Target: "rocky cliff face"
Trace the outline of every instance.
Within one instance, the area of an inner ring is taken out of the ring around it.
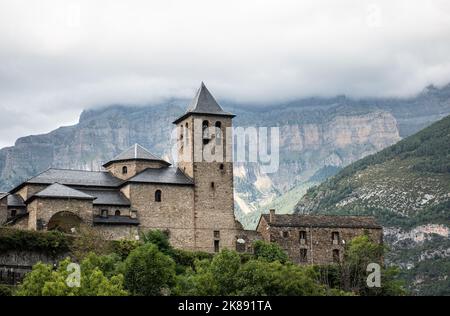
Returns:
[[[250,107],[234,104],[224,104],[225,108],[237,114],[234,126],[280,126],[280,164],[277,172],[269,174],[262,173],[259,166],[253,163],[236,164],[235,174],[237,215],[245,225],[254,225],[261,212],[287,192],[292,197],[303,192],[310,185],[321,181],[355,160],[376,152],[398,141],[401,135],[410,133],[450,112],[450,87],[425,92],[415,98],[398,100],[380,99],[354,100],[343,97],[324,99],[306,99],[286,104],[261,108]],[[170,133],[173,127],[172,120],[183,112],[188,101],[175,101],[155,106],[139,107],[111,106],[100,109],[85,111],[81,116],[78,125],[60,128],[44,135],[29,136],[18,139],[13,147],[0,149],[0,190],[8,190],[22,181],[50,167],[99,170],[102,164],[136,141],[159,155],[168,157],[170,150]],[[424,112],[422,101],[427,103],[429,110]],[[278,204],[286,204],[281,200]]]
[[[450,115],[425,129],[372,156],[362,159],[348,166],[336,175],[306,193],[296,206],[296,213],[314,213],[344,215],[374,215],[384,227],[385,241],[391,250],[386,258],[387,263],[392,263],[403,268],[402,273],[413,291],[423,294],[449,294],[450,283],[447,279],[449,266],[450,250],[449,230],[450,226]]]

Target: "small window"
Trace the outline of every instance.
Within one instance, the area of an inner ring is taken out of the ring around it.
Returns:
[[[287,231],[283,231],[282,234],[283,238],[288,238],[289,236],[289,232]]]
[[[215,187],[215,183],[213,182],[211,182],[211,188],[214,189]]]
[[[104,217],[108,217],[108,210],[106,209],[102,209],[101,212],[101,216]]]
[[[220,241],[218,240],[214,240],[214,252],[218,253],[220,250]]]
[[[299,234],[299,238],[300,244],[306,244],[306,231],[300,231]]]
[[[337,245],[338,245],[340,240],[339,233],[339,232],[332,232],[332,244]]]
[[[300,262],[305,263],[307,262],[307,249],[302,248],[301,250],[300,248]]]
[[[115,212],[115,216],[121,216],[121,214],[120,210],[116,210]]]
[[[161,190],[156,190],[155,193],[155,202],[161,202],[162,196],[161,198],[162,194]]]
[[[219,167],[220,170],[224,170],[224,165],[222,162]]]
[[[220,231],[214,231],[214,238],[219,239],[220,237]]]
[[[335,263],[339,263],[340,261],[340,253],[338,249],[334,249],[332,252],[333,256],[333,262]]]
[[[12,210],[11,211],[11,217],[15,217],[17,215],[17,211],[14,209]]]
[[[122,169],[122,174],[127,174],[128,170],[126,166],[123,166]]]

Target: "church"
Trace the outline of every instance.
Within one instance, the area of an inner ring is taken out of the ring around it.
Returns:
[[[68,233],[76,233],[76,228],[81,224],[92,226],[108,239],[137,239],[140,231],[161,230],[167,233],[173,246],[180,249],[210,252],[217,252],[225,248],[251,252],[251,245],[254,240],[260,239],[279,243],[294,261],[300,263],[324,263],[340,260],[345,241],[364,233],[369,233],[375,241],[382,242],[382,229],[372,218],[348,216],[277,215],[273,210],[269,215],[262,215],[256,231],[245,231],[234,215],[232,142],[230,130],[234,115],[223,110],[202,82],[186,112],[174,121],[177,133],[177,151],[178,157],[176,166],[153,154],[147,149],[135,144],[103,165],[104,171],[71,170],[50,168],[22,183],[7,193],[0,193],[0,224],[9,227],[31,230],[58,230]]]

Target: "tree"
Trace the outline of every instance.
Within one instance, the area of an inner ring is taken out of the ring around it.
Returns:
[[[60,262],[58,268],[54,271],[51,265],[40,263],[36,264],[31,271],[26,276],[23,282],[18,288],[15,295],[20,296],[122,296],[128,294],[123,288],[123,276],[120,274],[114,275],[109,278],[105,276],[100,267],[95,265],[93,255],[88,259],[83,260],[80,266],[80,281],[79,286],[69,286],[68,280],[72,272],[68,267],[71,262],[69,258]]]
[[[160,295],[169,289],[173,284],[175,277],[175,264],[173,259],[161,252],[158,247],[151,243],[146,243],[132,251],[124,262],[125,287],[134,295],[143,295],[145,296]]]
[[[282,264],[278,260],[270,262],[264,259],[253,259],[246,262],[242,263],[239,255],[236,251],[224,250],[215,256],[212,261],[204,260],[196,260],[195,269],[190,269],[182,275],[177,276],[177,283],[174,289],[174,294],[179,295],[292,295],[325,295],[330,293],[325,287],[319,283],[316,273],[311,267],[303,267],[290,263]],[[332,295],[340,295],[344,292],[334,291]]]
[[[281,249],[279,245],[274,243],[268,243],[263,241],[257,240],[259,241],[254,242],[254,254],[256,258],[270,262],[277,261],[284,263],[288,261],[288,257],[286,253],[285,253],[283,249]]]
[[[304,267],[290,263],[283,264],[278,261],[268,262],[264,260],[250,260],[241,267],[236,277],[238,281],[236,295],[264,296],[269,295],[275,296],[279,295],[288,296],[295,296],[326,295],[326,288],[317,282],[317,275],[311,267]]]
[[[344,260],[341,264],[341,280],[343,290],[355,292],[360,295],[404,295],[405,291],[402,283],[398,278],[398,270],[393,267],[387,268],[383,267],[382,259],[387,248],[382,244],[372,242],[367,235],[363,235],[354,238],[347,244],[344,256]],[[380,265],[381,287],[375,287],[369,288],[367,285],[367,277],[368,275],[367,268],[370,263],[375,263]]]
[[[141,234],[141,240],[145,243],[151,243],[157,246],[158,249],[165,254],[170,255],[173,253],[173,248],[170,244],[169,239],[167,233],[164,232],[159,230],[151,230]]]

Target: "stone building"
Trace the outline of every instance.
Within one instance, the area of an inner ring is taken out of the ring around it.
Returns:
[[[75,231],[81,223],[93,226],[108,239],[137,238],[140,231],[159,229],[167,232],[174,247],[190,250],[217,252],[224,248],[235,249],[239,251],[252,251],[252,242],[259,239],[278,242],[295,261],[313,263],[329,261],[332,254],[342,255],[342,242],[367,230],[377,235],[376,240],[380,240],[380,228],[369,218],[352,218],[302,217],[298,215],[262,215],[257,231],[246,231],[234,217],[233,183],[232,140],[231,128],[234,115],[224,111],[203,83],[185,113],[173,122],[177,128],[177,165],[175,166],[136,144],[103,165],[104,171],[67,170],[51,168],[22,183],[9,192],[0,194],[0,224],[21,229],[36,230],[59,230],[70,233]],[[339,233],[337,245],[329,236]],[[303,240],[299,236],[304,230],[306,235]]]
[[[139,231],[158,229],[167,232],[173,245],[179,248],[212,252],[225,248],[236,248],[237,234],[243,228],[234,216],[233,183],[233,164],[231,159],[226,159],[231,152],[231,141],[226,136],[227,127],[231,127],[234,115],[223,110],[203,83],[185,113],[173,122],[179,131],[178,148],[179,159],[176,167],[137,144],[129,148],[103,165],[105,171],[95,172],[79,170],[49,169],[24,182],[9,192],[0,196],[0,223],[14,227],[33,230],[48,230],[57,229],[71,233],[81,223],[93,226],[110,239],[127,238],[136,238]],[[206,162],[202,154],[206,147],[214,145],[215,160]]]
[[[274,242],[280,245],[294,262],[301,264],[319,264],[336,263],[342,261],[345,245],[346,243],[355,237],[362,235],[367,235],[373,242],[382,243],[383,234],[381,225],[377,224],[373,217],[353,216],[335,216],[313,215],[287,214],[275,214],[275,210],[270,210],[270,214],[265,214],[261,216],[256,230],[263,240],[269,242]]]

